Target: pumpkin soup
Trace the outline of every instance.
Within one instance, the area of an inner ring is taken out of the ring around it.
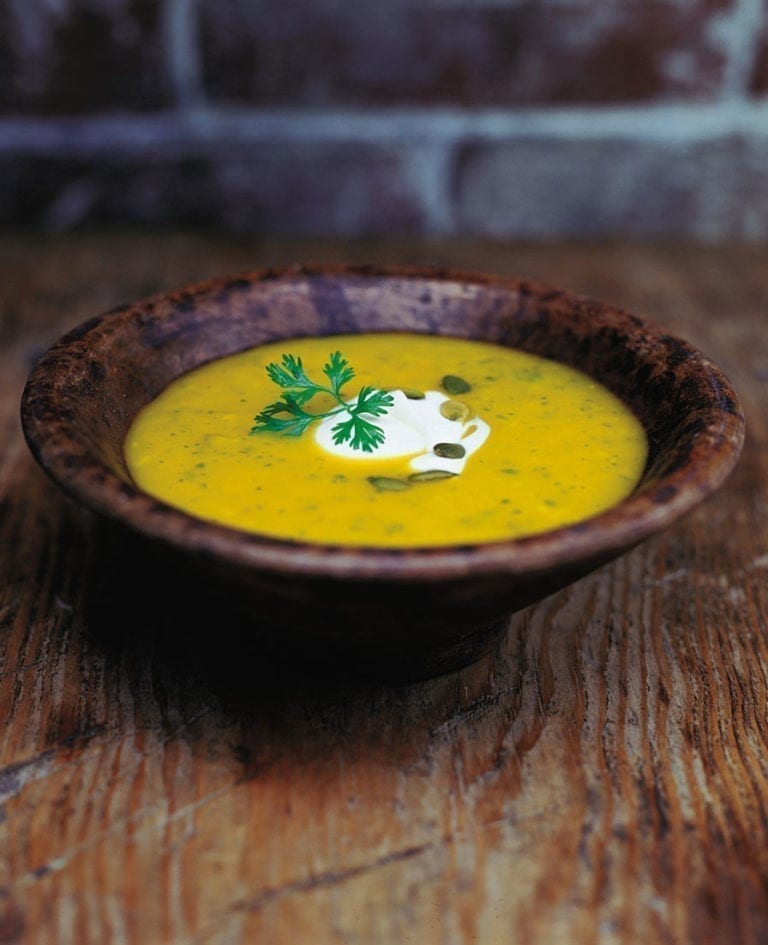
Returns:
[[[557,362],[490,343],[438,336],[386,333],[282,340],[205,364],[176,380],[137,416],[125,442],[126,461],[137,485],[147,493],[201,518],[272,537],[330,544],[388,547],[426,547],[494,541],[534,534],[585,519],[619,502],[635,488],[644,467],[648,447],[642,425],[620,400],[590,377]]]

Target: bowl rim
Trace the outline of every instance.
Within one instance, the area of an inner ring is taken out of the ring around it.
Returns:
[[[28,375],[20,401],[22,433],[36,462],[67,496],[94,512],[145,537],[188,553],[276,575],[375,581],[451,580],[465,576],[519,576],[541,574],[551,569],[607,560],[670,526],[715,492],[738,463],[745,437],[745,418],[736,391],[720,367],[692,344],[655,323],[609,302],[531,279],[434,265],[299,264],[255,269],[212,278],[148,296],[81,322],[59,337],[38,360]],[[460,545],[399,548],[311,543],[265,536],[201,519],[152,497],[122,479],[96,458],[78,470],[69,443],[76,429],[57,413],[55,377],[62,372],[60,357],[71,345],[84,345],[89,334],[109,323],[114,328],[137,317],[149,305],[195,295],[209,295],[238,280],[252,283],[313,277],[412,279],[485,285],[544,298],[557,296],[577,305],[590,305],[598,316],[625,319],[628,331],[673,342],[709,381],[712,393],[707,424],[698,434],[684,463],[648,489],[636,491],[609,509],[573,524],[524,537]]]

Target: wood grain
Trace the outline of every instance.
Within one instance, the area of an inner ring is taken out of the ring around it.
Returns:
[[[768,942],[768,711],[767,520],[768,251],[756,248],[623,245],[523,246],[473,243],[270,243],[182,233],[106,233],[54,239],[14,234],[0,238],[0,910],[0,943],[132,945],[268,943],[593,945]],[[18,402],[26,375],[40,352],[69,326],[124,301],[200,279],[269,264],[330,261],[441,263],[534,278],[621,304],[687,338],[716,360],[735,383],[747,415],[748,437],[741,463],[720,493],[670,531],[512,620],[507,636],[491,656],[463,672],[409,687],[330,687],[281,667],[250,665],[242,654],[215,651],[218,615],[194,610],[173,587],[151,614],[131,605],[120,566],[128,560],[130,580],[157,581],[148,563],[133,559],[48,482],[27,453],[18,424]]]

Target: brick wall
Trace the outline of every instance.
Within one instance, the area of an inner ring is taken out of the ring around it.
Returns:
[[[768,236],[768,13],[765,0],[176,0],[0,0],[0,223],[63,230],[100,223],[191,224],[284,235],[473,234],[521,238],[632,237],[763,240]]]

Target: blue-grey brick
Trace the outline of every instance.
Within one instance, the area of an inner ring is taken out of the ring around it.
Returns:
[[[455,181],[456,229],[477,234],[531,238],[653,237],[713,240],[768,238],[768,137],[760,136],[750,141],[735,136],[724,140],[689,142],[594,138],[580,141],[555,138],[467,144],[460,150]]]
[[[408,167],[407,156],[395,150],[367,144],[285,142],[248,147],[192,148],[186,156],[172,148],[164,154],[101,153],[97,156],[6,157],[0,164],[5,187],[0,195],[0,222],[64,230],[92,224],[202,225],[234,231],[270,234],[362,235],[388,233],[414,233],[428,229],[422,197]]]
[[[258,104],[323,104],[386,105],[401,104],[522,105],[714,99],[722,87],[726,52],[714,27],[733,9],[734,0],[651,0],[595,3],[590,0],[562,0],[474,2],[470,0],[401,0],[385,3],[363,0],[352,3],[249,0],[202,0],[202,53],[206,90],[213,101]]]
[[[38,0],[0,1],[0,108],[17,113],[48,114],[82,114],[119,109],[148,110],[168,105],[172,99],[172,87],[168,74],[162,25],[162,4],[156,0],[71,0],[65,4],[43,3]]]

